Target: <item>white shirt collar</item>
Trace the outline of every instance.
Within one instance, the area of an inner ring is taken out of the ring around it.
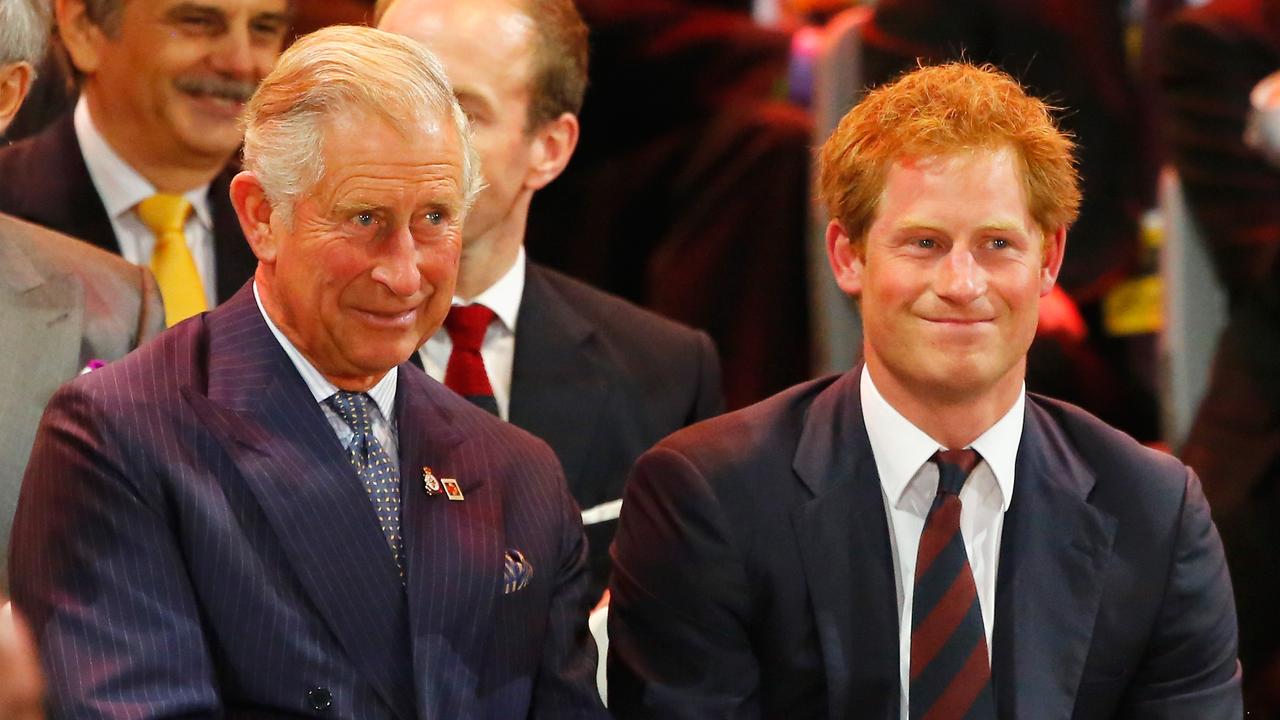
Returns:
[[[93,123],[86,98],[82,95],[76,105],[73,117],[74,128],[84,161],[94,185],[110,218],[115,219],[131,211],[139,203],[157,193],[153,185],[117,154]],[[203,227],[209,231],[212,227],[211,212],[208,201],[209,182],[190,190],[183,194],[193,207],[195,216]]]
[[[518,313],[526,277],[526,254],[522,245],[512,266],[494,283],[478,295],[469,301],[455,295],[451,304],[456,306],[480,303],[492,310],[510,333],[515,332]]]
[[[876,387],[869,369],[863,366],[860,389],[864,419],[882,485],[891,504],[897,505],[911,480],[936,451],[946,448],[915,426],[885,400]],[[1002,511],[1008,511],[1014,487],[1014,472],[1025,412],[1025,383],[1014,404],[1004,416],[982,434],[969,446],[978,452],[991,469],[1001,494]]]
[[[252,284],[255,301],[268,327],[297,369],[317,403],[322,403],[340,389],[324,377],[278,328],[264,308],[261,301],[256,281]],[[394,418],[394,404],[398,381],[398,371],[394,368],[389,371],[367,392],[385,419],[389,422]]]

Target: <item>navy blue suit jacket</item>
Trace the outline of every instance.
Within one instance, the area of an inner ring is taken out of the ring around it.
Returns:
[[[609,705],[618,718],[820,718],[897,720],[900,711],[899,628],[894,567],[882,493],[864,422],[857,371],[795,387],[763,403],[681,430],[641,457],[629,481],[614,547],[609,662]],[[1016,466],[1016,487],[1001,539],[992,650],[994,680],[1000,718],[1180,718],[1206,720],[1241,717],[1235,612],[1222,549],[1196,476],[1174,458],[1146,449],[1074,407],[1030,395]]]
[[[173,327],[139,352],[61,388],[43,418],[20,498],[11,551],[14,604],[32,622],[48,679],[53,717],[563,718],[604,716],[594,689],[594,652],[578,609],[586,581],[582,525],[553,454],[537,439],[476,409],[408,364],[401,366],[395,413],[399,440],[406,581],[403,585],[361,483],[306,385],[268,329],[247,287],[218,309]],[[504,555],[518,549],[534,570],[528,586],[504,595]],[[422,467],[459,481],[464,501],[424,494]]]

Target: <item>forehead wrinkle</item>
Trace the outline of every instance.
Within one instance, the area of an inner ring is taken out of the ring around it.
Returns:
[[[383,167],[416,168],[407,174],[399,171],[379,172],[362,168],[342,174],[334,184],[331,196],[335,205],[372,207],[385,207],[421,191],[439,192],[439,186],[446,185],[445,190],[461,196],[461,167],[448,163],[421,163],[386,161]],[[396,199],[390,203],[384,202],[390,194]],[[366,194],[376,194],[376,199],[367,199]],[[461,202],[460,198],[449,198],[449,202]],[[430,201],[438,202],[440,198],[434,198]],[[388,193],[388,185],[393,186]]]

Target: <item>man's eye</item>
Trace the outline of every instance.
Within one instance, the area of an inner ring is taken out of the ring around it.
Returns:
[[[444,220],[444,216],[442,212],[438,211],[427,212],[425,217],[428,222],[433,225],[440,225]]]
[[[354,221],[362,227],[370,227],[377,221],[372,212],[363,212],[354,216]]]
[[[1004,249],[1009,247],[1010,243],[1008,239],[1004,238],[993,238],[990,243],[990,246],[994,249]]]
[[[936,241],[931,238],[920,238],[915,241],[916,246],[925,249],[932,249],[936,247]]]

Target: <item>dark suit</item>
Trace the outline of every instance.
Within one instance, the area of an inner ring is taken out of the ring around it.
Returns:
[[[709,337],[534,263],[529,263],[518,316],[511,389],[509,421],[548,442],[562,463],[571,492],[582,509],[589,509],[621,498],[625,478],[636,458],[661,438],[689,424],[718,414],[723,408],[719,359]],[[587,525],[593,595],[603,592],[609,573],[608,547],[617,523],[613,520]]]
[[[40,134],[0,150],[0,212],[8,213],[72,236],[119,255],[121,249],[102,201],[89,174],[74,131],[73,113],[68,113]],[[216,297],[219,302],[227,300],[252,276],[257,262],[243,235],[229,198],[229,185],[237,170],[233,162],[214,178],[209,187],[208,195],[213,227]]]
[[[1179,15],[1167,30],[1164,82],[1167,98],[1171,151],[1189,207],[1229,297],[1229,316],[1216,352],[1209,386],[1183,451],[1183,458],[1202,478],[1222,533],[1236,586],[1241,622],[1241,654],[1247,686],[1265,692],[1280,679],[1280,620],[1275,611],[1280,585],[1280,405],[1280,199],[1280,171],[1243,143],[1250,92],[1259,80],[1280,68],[1280,4],[1258,0],[1219,0]],[[1258,699],[1250,708],[1258,718],[1280,717],[1280,690],[1271,689],[1267,700]]]
[[[268,329],[247,287],[220,308],[171,329],[126,359],[61,388],[44,416],[19,503],[11,553],[14,604],[31,622],[48,676],[53,717],[251,717],[422,718],[603,717],[593,682],[594,652],[578,609],[586,582],[581,524],[551,451],[531,436],[475,408],[407,364],[400,367],[395,417],[398,428],[406,585],[402,583],[363,486],[304,382]],[[534,570],[528,586],[504,595],[504,555],[518,549]],[[459,502],[424,494],[422,467],[458,481],[465,498]]]
[[[0,595],[7,587],[6,560],[10,527],[22,477],[41,413],[56,388],[79,373],[89,362],[116,360],[164,328],[164,315],[159,293],[150,272],[73,239],[6,215],[0,215],[0,339],[0,475]]]
[[[899,718],[899,627],[893,562],[883,496],[865,427],[856,372],[804,384],[755,406],[691,427],[663,441],[639,460],[630,480],[614,550],[615,568],[610,615],[609,691],[611,707],[619,718]],[[1173,458],[1149,450],[1070,406],[1029,395],[1012,500],[1002,530],[992,650],[995,690],[1001,718],[1240,718],[1235,616],[1222,549],[1195,476]]]

